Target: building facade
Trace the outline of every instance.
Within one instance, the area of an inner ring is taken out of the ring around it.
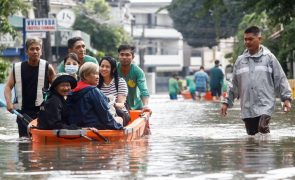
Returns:
[[[134,45],[136,46],[135,63],[139,65],[148,73],[153,73],[156,78],[155,85],[157,92],[167,91],[167,84],[169,76],[173,73],[182,71],[183,65],[183,40],[181,34],[173,28],[173,22],[169,15],[167,10],[164,9],[159,12],[160,8],[164,7],[170,4],[171,0],[132,0],[128,1],[118,0],[108,0],[112,10],[113,19],[119,20],[118,23],[120,23],[124,26],[125,30],[129,32],[134,41]]]

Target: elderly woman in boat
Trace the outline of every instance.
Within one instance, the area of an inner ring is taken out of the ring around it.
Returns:
[[[106,96],[96,87],[99,81],[99,67],[97,64],[90,62],[86,62],[80,67],[79,74],[80,80],[77,85],[77,86],[73,91],[72,95],[68,96],[69,108],[69,122],[78,126],[83,127],[93,127],[99,129],[112,129],[116,130],[123,129],[123,125],[116,121],[112,115],[109,110],[108,100]]]
[[[66,73],[60,73],[55,76],[55,77],[53,82],[43,102],[40,107],[40,111],[37,119],[38,123],[37,127],[40,129],[46,130],[55,129],[77,129],[80,128],[73,124],[72,125],[68,123],[68,115],[66,98],[68,94],[71,90],[72,89],[76,87],[77,83],[76,79],[70,75]]]

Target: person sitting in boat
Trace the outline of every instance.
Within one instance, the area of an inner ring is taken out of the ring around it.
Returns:
[[[116,60],[109,56],[104,56],[99,63],[100,74],[99,75],[99,83],[97,87],[109,98],[109,102],[110,106],[113,110],[111,111],[114,116],[118,116],[122,118],[123,120],[123,126],[127,125],[130,119],[130,115],[128,111],[128,107],[126,107],[127,102],[126,101],[128,93],[128,90],[127,85],[124,79],[123,78],[119,78],[117,70],[117,64]]]
[[[109,110],[108,100],[106,96],[96,87],[99,81],[99,67],[97,64],[90,62],[86,62],[80,67],[79,74],[80,80],[77,85],[77,87],[73,90],[73,94],[68,96],[69,108],[69,122],[75,124],[80,127],[93,127],[99,129],[111,129],[116,130],[123,129],[123,125],[116,121],[112,115]]]
[[[77,129],[79,128],[75,125],[69,125],[68,120],[68,115],[66,98],[68,94],[71,90],[72,89],[76,87],[77,83],[76,79],[72,76],[66,73],[58,73],[53,81],[53,82],[47,93],[47,95],[44,100],[40,107],[40,111],[37,119],[38,123],[37,128],[45,130],[56,129]]]
[[[78,75],[77,75],[80,64],[79,59],[78,61],[78,56],[74,53],[68,53],[66,57],[64,59],[65,72],[71,75],[77,79],[78,79]]]

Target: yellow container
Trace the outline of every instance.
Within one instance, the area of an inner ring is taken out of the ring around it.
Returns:
[[[292,98],[295,99],[295,88],[292,88]]]

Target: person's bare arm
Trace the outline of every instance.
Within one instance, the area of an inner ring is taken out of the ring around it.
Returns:
[[[12,96],[12,93],[11,92],[13,88],[15,83],[14,80],[13,75],[13,71],[11,71],[8,77],[8,79],[5,86],[4,90],[4,94],[7,106],[7,110],[10,111],[12,111],[14,109],[13,104],[11,100]]]
[[[142,97],[141,99],[143,103],[143,107],[142,111],[145,112],[150,112],[152,115],[152,111],[148,106],[149,102],[149,98],[147,95],[146,97]]]
[[[116,101],[115,106],[119,108],[122,108],[126,105],[124,104],[126,101],[126,96],[122,95],[118,95],[117,99],[117,103]]]
[[[141,99],[143,103],[144,106],[148,106],[149,101],[149,97],[148,96],[146,97],[142,97]]]
[[[50,63],[48,66],[48,73],[49,83],[52,84],[54,77],[56,74],[54,69]]]

